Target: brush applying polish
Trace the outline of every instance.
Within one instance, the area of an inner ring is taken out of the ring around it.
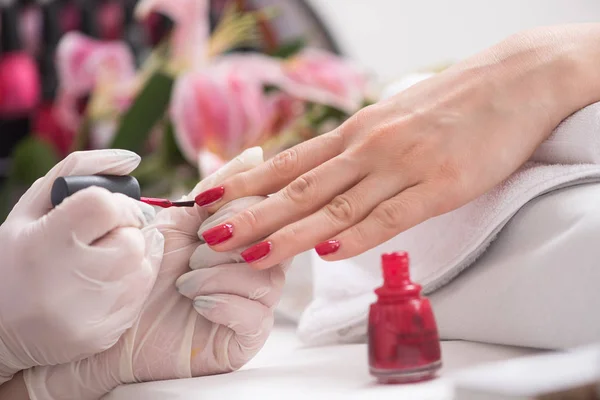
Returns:
[[[81,190],[93,186],[102,187],[114,193],[120,193],[147,204],[164,208],[177,207],[192,207],[196,204],[194,200],[188,201],[172,201],[167,199],[146,197],[142,197],[139,183],[135,177],[129,176],[91,175],[89,176],[69,176],[57,178],[54,182],[51,192],[51,202],[54,207],[60,204],[64,199]]]

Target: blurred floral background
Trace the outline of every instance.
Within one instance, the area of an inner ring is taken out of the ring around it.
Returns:
[[[104,148],[130,149],[141,155],[143,161],[135,173],[146,196],[178,197],[190,190],[196,182],[248,147],[262,146],[266,159],[288,147],[333,129],[362,107],[374,101],[368,74],[360,67],[340,55],[326,28],[308,5],[301,1],[115,0],[7,1],[1,8],[0,101],[0,214],[1,221],[28,186],[71,151]]]

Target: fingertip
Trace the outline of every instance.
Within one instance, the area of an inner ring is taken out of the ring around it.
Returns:
[[[331,239],[333,240],[328,240],[320,243],[315,246],[315,250],[320,257],[324,257],[335,253],[340,249],[341,245],[340,241],[339,240]]]
[[[200,207],[206,207],[215,206],[220,203],[224,196],[225,192],[225,188],[222,184],[221,186],[214,187],[204,191],[195,196],[194,202]]]

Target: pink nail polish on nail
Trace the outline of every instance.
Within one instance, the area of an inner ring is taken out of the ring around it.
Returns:
[[[268,242],[262,242],[255,245],[247,249],[241,253],[242,258],[248,263],[256,262],[266,257],[270,252],[272,247],[272,243],[267,241]]]
[[[207,244],[210,246],[216,245],[224,242],[229,239],[233,236],[233,225],[229,224],[223,224],[214,227],[207,230],[201,235]]]
[[[224,186],[220,186],[208,190],[203,192],[199,194],[195,197],[195,201],[198,206],[207,206],[212,204],[216,202],[222,198],[224,194]]]
[[[323,256],[334,253],[340,248],[340,242],[337,240],[327,240],[329,241],[322,242],[315,246],[316,251],[319,256]]]

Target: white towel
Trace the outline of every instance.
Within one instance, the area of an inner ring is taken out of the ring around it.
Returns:
[[[600,102],[582,109],[563,122],[526,165],[494,189],[457,210],[431,219],[399,235],[393,239],[353,259],[328,263],[313,255],[314,299],[302,316],[298,330],[299,337],[308,344],[317,344],[337,342],[351,342],[364,338],[368,308],[374,297],[373,290],[381,284],[380,254],[384,252],[395,251],[408,251],[411,259],[411,273],[413,279],[423,285],[425,293],[429,293],[443,286],[472,264],[487,248],[499,232],[523,205],[538,196],[558,189],[590,182],[600,182]]]

